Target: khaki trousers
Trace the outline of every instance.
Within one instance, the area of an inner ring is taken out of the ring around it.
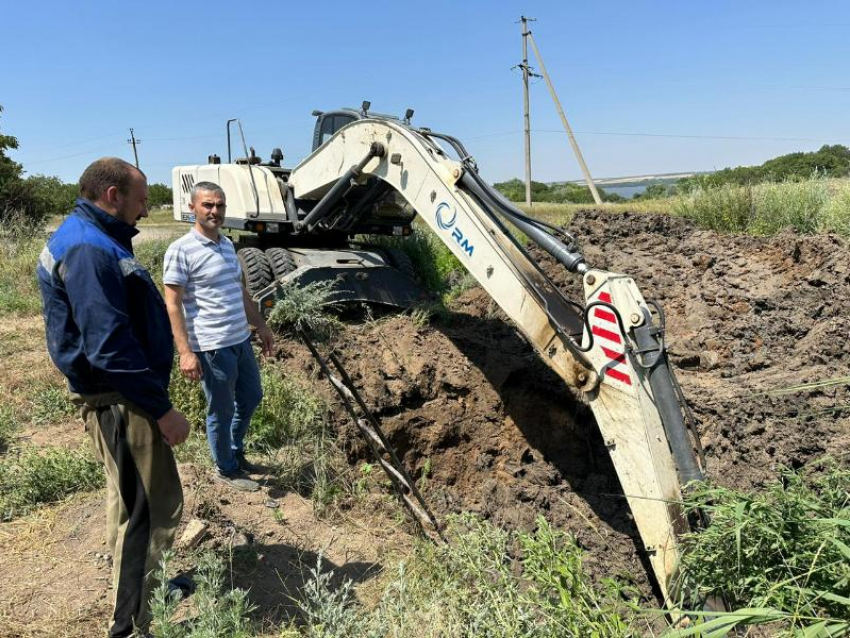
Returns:
[[[113,557],[114,613],[109,638],[120,638],[133,635],[134,626],[145,631],[150,623],[150,595],[158,584],[154,576],[163,552],[171,547],[181,517],[183,504],[182,488],[172,450],[164,441],[155,420],[115,392],[96,395],[75,395],[74,400],[82,409],[82,415],[97,458],[104,465],[107,487],[107,545]]]

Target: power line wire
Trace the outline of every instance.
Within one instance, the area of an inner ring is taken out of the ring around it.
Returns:
[[[589,131],[575,130],[575,134],[606,136],[640,137],[657,138],[688,139],[723,140],[742,141],[783,141],[806,142],[834,142],[836,138],[777,137],[759,136],[708,135],[696,134],[678,134],[633,132]],[[469,140],[484,139],[486,138],[522,134],[520,129],[500,132],[490,133],[465,138]],[[562,129],[533,129],[532,133],[553,133],[564,134]],[[835,136],[840,138],[845,136]]]

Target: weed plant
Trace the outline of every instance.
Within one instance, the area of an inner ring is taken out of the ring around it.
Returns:
[[[424,289],[439,295],[443,295],[451,289],[452,283],[466,271],[459,260],[454,255],[424,224],[418,223],[413,226],[412,234],[403,238],[385,236],[369,237],[369,244],[383,248],[404,250],[410,257],[415,271],[420,283]]]
[[[195,577],[196,590],[191,599],[197,613],[189,619],[179,623],[173,623],[171,619],[180,601],[179,595],[168,591],[168,569],[172,556],[169,551],[163,557],[157,572],[159,584],[153,593],[151,604],[153,634],[158,638],[251,638],[257,635],[250,616],[254,609],[248,598],[248,592],[238,588],[224,591],[225,577],[225,564],[212,553],[202,554]]]
[[[783,470],[779,480],[758,495],[705,485],[698,486],[686,504],[689,509],[703,508],[712,520],[708,528],[686,538],[682,567],[684,591],[706,596],[723,594],[733,608],[742,608],[732,618],[739,623],[783,622],[780,630],[789,635],[804,631],[806,636],[844,635],[850,632],[850,471],[831,461],[822,461],[797,471]],[[722,616],[714,622],[727,632],[731,626],[724,626]],[[834,633],[817,633],[829,624]],[[674,636],[691,635],[677,631]]]
[[[268,326],[278,330],[308,331],[314,338],[321,340],[330,338],[342,327],[337,317],[327,314],[328,307],[334,305],[335,283],[330,281],[320,281],[301,286],[294,282],[283,284],[278,298],[268,317]]]
[[[324,402],[312,392],[305,382],[284,374],[279,366],[272,363],[263,363],[260,369],[263,399],[253,416],[245,443],[251,451],[266,453],[286,445],[291,445],[302,439],[314,439],[320,429],[327,408]],[[192,426],[192,432],[188,441],[176,449],[179,460],[206,463],[209,457],[205,434],[206,412],[206,400],[200,383],[188,379],[180,373],[176,359],[172,371],[169,392],[174,407],[183,413]]]
[[[738,232],[759,235],[772,235],[785,229],[791,229],[804,234],[834,232],[850,237],[850,183],[846,180],[829,180],[815,177],[809,180],[759,184],[750,186],[728,184],[712,187],[701,187],[671,199],[674,213],[692,220],[701,227],[721,232]]]
[[[48,385],[31,391],[32,398],[31,403],[30,421],[33,425],[42,426],[64,421],[79,414],[79,410],[71,401],[69,391],[63,386]]]
[[[97,489],[104,485],[104,475],[100,464],[96,462],[87,446],[77,449],[51,447],[40,450],[30,449],[13,456],[8,455],[0,459],[0,520],[9,520],[25,514],[38,505],[56,502],[76,492]]]
[[[0,316],[31,316],[41,312],[41,302],[36,273],[36,268],[41,251],[46,241],[42,235],[32,235],[14,228],[0,226]]]
[[[312,393],[306,385],[290,376],[284,376],[280,368],[273,364],[265,364],[260,371],[264,398],[254,415],[249,431],[247,443],[253,450],[266,451],[305,437],[313,438],[320,432],[327,407],[322,399]]]
[[[418,544],[411,557],[385,578],[379,601],[369,609],[355,601],[350,581],[345,581],[335,590],[331,589],[332,574],[322,573],[320,564],[313,570],[301,605],[307,624],[307,636],[368,636],[397,638],[476,637],[534,637],[595,636],[600,638],[640,635],[631,622],[631,610],[621,600],[629,592],[611,580],[598,589],[591,584],[581,565],[581,552],[569,536],[553,530],[541,517],[536,533],[508,533],[469,514],[450,519],[448,530],[449,543],[445,545]]]
[[[19,417],[14,406],[8,405],[0,405],[0,454],[6,453],[12,446],[14,440],[15,432],[19,429],[20,425]]]

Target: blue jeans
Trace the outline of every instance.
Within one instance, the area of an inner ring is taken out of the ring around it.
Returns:
[[[220,472],[228,474],[237,470],[239,466],[236,455],[244,451],[244,440],[252,415],[262,399],[262,390],[258,365],[250,344],[250,338],[240,344],[198,353],[203,373],[202,385],[207,401],[207,413],[206,428],[208,441],[213,459]]]

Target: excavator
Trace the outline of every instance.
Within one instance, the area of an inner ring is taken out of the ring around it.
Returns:
[[[661,594],[669,605],[679,597],[677,573],[684,534],[704,524],[704,518],[682,511],[682,491],[687,484],[704,478],[704,461],[692,417],[667,359],[662,308],[644,298],[631,275],[604,271],[587,262],[569,233],[524,213],[496,192],[481,176],[475,161],[458,138],[411,124],[412,109],[401,118],[369,112],[368,101],[361,108],[312,113],[317,117],[313,152],[292,169],[281,167],[282,153],[276,148],[265,163],[247,145],[238,119],[227,122],[228,162],[211,155],[207,164],[173,168],[174,218],[189,222],[194,220],[188,205],[192,186],[201,181],[213,181],[223,188],[229,205],[225,225],[238,232],[237,252],[249,290],[261,308],[269,309],[285,283],[305,284],[322,280],[334,281],[342,299],[406,307],[423,297],[407,254],[356,243],[356,238],[369,235],[408,236],[416,217],[444,243],[499,306],[549,366],[587,401],[594,415],[622,487]],[[584,300],[568,299],[530,256],[525,239],[549,253],[566,272],[582,281]],[[345,402],[361,406],[360,420],[373,442],[386,444],[359,396],[345,389]],[[244,157],[231,160],[231,133],[235,126],[241,134]]]

